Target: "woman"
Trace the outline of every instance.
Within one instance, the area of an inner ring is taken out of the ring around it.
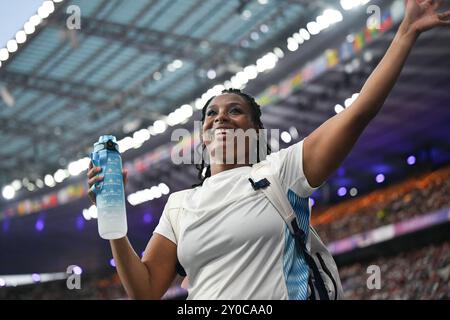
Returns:
[[[262,129],[259,107],[252,98],[238,91],[231,90],[213,98],[203,108],[203,133],[213,130],[214,134],[210,140],[204,139],[204,145],[212,162],[202,172],[200,185],[190,190],[183,203],[183,213],[180,218],[180,232],[177,236],[174,231],[175,226],[168,213],[167,205],[141,260],[135,252],[126,237],[110,242],[118,273],[129,297],[139,299],[160,299],[174,279],[176,273],[177,257],[185,269],[189,279],[189,299],[303,299],[307,298],[302,288],[306,287],[307,277],[296,277],[291,273],[298,262],[286,250],[287,239],[284,223],[261,193],[255,193],[248,181],[251,168],[248,155],[254,145],[246,144],[244,161],[224,162],[220,151],[230,142],[220,129]],[[379,111],[399,75],[405,61],[418,36],[424,31],[437,26],[449,26],[450,11],[437,13],[438,3],[429,0],[424,1],[408,0],[406,7],[406,13],[397,33],[384,57],[365,83],[358,97],[349,108],[331,118],[300,142],[268,156],[266,160],[276,172],[286,193],[292,191],[305,199],[336,170],[350,151],[364,129]],[[91,166],[87,174],[89,187],[102,178],[97,176],[99,169]],[[124,171],[124,182],[127,175]]]

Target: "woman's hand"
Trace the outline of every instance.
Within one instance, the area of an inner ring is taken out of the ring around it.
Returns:
[[[103,180],[104,176],[97,175],[101,172],[102,168],[100,167],[94,167],[91,160],[87,174],[89,191],[88,190],[88,194],[89,198],[94,205],[96,204],[96,195],[91,189],[92,185]],[[126,186],[128,178],[127,177],[128,172],[124,169],[122,172],[123,177],[124,187]]]
[[[436,10],[441,6],[443,0],[406,0],[406,10],[404,19],[401,26],[404,31],[413,33],[418,36],[421,33],[432,28],[439,26],[450,26],[450,10],[440,13]]]

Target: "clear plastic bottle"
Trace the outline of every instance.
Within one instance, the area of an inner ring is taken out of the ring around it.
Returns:
[[[90,156],[94,166],[101,166],[102,170],[99,174],[104,176],[103,180],[94,184],[92,188],[96,195],[96,203],[98,214],[98,230],[101,237],[108,240],[122,238],[127,234],[127,223],[125,201],[124,188],[122,170],[122,162],[117,142],[115,137],[111,135],[102,135],[94,145],[94,149]]]

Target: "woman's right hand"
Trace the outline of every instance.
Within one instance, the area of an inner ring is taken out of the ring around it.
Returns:
[[[97,175],[101,172],[102,168],[101,167],[97,167],[93,165],[92,161],[90,161],[89,166],[88,173],[87,171],[88,185],[89,190],[88,192],[88,196],[91,201],[95,206],[96,202],[96,195],[91,189],[92,186],[97,182],[99,182],[103,180],[104,176]],[[124,187],[126,186],[128,178],[127,179],[127,174],[128,174],[127,170],[123,170],[122,173],[123,177]]]

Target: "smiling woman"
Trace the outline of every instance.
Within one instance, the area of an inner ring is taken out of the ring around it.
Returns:
[[[204,158],[197,168],[199,172],[198,176],[201,181],[200,186],[206,178],[212,175],[237,166],[249,165],[251,159],[250,154],[253,147],[259,148],[254,150],[257,156],[256,162],[260,161],[260,149],[262,141],[255,141],[250,134],[249,140],[243,139],[239,139],[236,134],[230,135],[234,138],[231,145],[222,143],[226,139],[227,133],[235,133],[235,130],[240,130],[239,133],[249,136],[249,132],[254,133],[253,138],[258,137],[258,131],[264,128],[260,118],[261,114],[260,106],[256,102],[253,97],[236,89],[223,90],[222,95],[210,98],[202,109],[202,149],[207,149],[211,165],[207,165]],[[265,153],[270,154],[271,150],[267,144]],[[233,161],[229,161],[231,151]],[[217,134],[223,135],[219,139]],[[232,149],[227,153],[227,148]],[[263,154],[264,159],[267,154]],[[224,128],[226,131],[219,130]]]
[[[305,138],[287,148],[257,158],[256,163],[251,162],[249,155],[259,144],[246,143],[239,145],[234,134],[230,140],[229,132],[263,130],[260,107],[252,97],[238,90],[229,89],[210,99],[202,109],[202,147],[210,161],[203,159],[199,168],[199,184],[192,188],[171,194],[158,224],[141,260],[126,237],[110,241],[118,273],[127,292],[133,298],[160,299],[178,273],[188,277],[188,299],[338,299],[343,297],[337,269],[325,250],[316,254],[312,248],[323,244],[310,226],[311,195],[343,162],[366,127],[379,111],[398,78],[411,49],[421,33],[436,26],[450,26],[450,11],[438,14],[439,3],[431,0],[420,1],[408,0],[405,16],[386,54],[365,83],[360,93],[348,107],[324,123]],[[89,186],[97,181],[97,168],[88,170]],[[254,181],[255,171],[262,169],[264,179]],[[229,146],[234,150],[232,161],[228,164]]]

